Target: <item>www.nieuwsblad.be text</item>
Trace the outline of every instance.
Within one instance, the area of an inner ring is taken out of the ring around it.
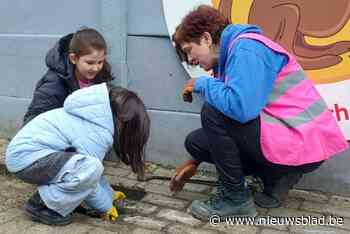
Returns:
[[[237,225],[253,225],[257,226],[264,225],[268,226],[287,225],[311,226],[342,226],[344,223],[344,217],[328,216],[304,216],[290,217],[272,216],[240,217],[236,216],[228,217],[221,217],[217,215],[210,216],[209,222],[213,227],[220,224]]]

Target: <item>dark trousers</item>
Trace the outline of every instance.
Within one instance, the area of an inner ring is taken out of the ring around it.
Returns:
[[[27,183],[39,185],[47,185],[54,178],[69,159],[76,154],[74,148],[69,148],[62,152],[56,152],[48,155],[34,162],[34,163],[20,171],[14,174],[20,179]]]
[[[240,189],[244,185],[244,175],[257,175],[272,182],[277,180],[287,173],[294,172],[299,172],[303,173],[310,172],[318,168],[322,162],[320,162],[298,166],[287,166],[274,164],[266,160],[261,150],[260,143],[260,119],[256,118],[244,124],[227,117],[209,104],[205,103],[202,108],[201,117],[202,128],[195,130],[188,135],[185,141],[185,146],[187,150],[196,161],[201,162],[206,162],[214,164],[220,179],[225,187]]]

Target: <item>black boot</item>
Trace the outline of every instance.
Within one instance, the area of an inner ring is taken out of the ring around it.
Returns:
[[[264,187],[263,192],[257,192],[254,197],[255,202],[259,207],[266,208],[276,208],[280,206],[283,201],[287,198],[289,190],[293,188],[294,185],[298,183],[298,182],[301,178],[303,174],[300,172],[292,172],[294,173],[289,173],[275,181],[271,181],[270,182],[268,178],[262,178],[264,183]]]
[[[194,217],[204,221],[208,221],[213,215],[217,215],[222,218],[232,216],[248,216],[255,217],[257,214],[253,200],[249,189],[242,185],[241,188],[235,191],[229,189],[222,185],[220,179],[218,182],[217,193],[209,198],[209,199],[204,201],[198,200],[194,200],[191,205],[190,209],[191,213]]]
[[[35,192],[32,196],[26,203],[24,209],[25,207],[25,213],[34,221],[43,223],[49,225],[66,225],[71,223],[72,221],[72,217],[70,214],[66,216],[65,217],[61,215],[53,210],[49,209],[45,204],[41,198],[38,192]]]

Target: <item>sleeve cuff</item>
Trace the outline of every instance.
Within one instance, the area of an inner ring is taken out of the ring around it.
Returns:
[[[204,92],[204,89],[206,80],[212,78],[208,76],[201,76],[197,78],[194,85],[193,90],[195,93],[199,93]]]

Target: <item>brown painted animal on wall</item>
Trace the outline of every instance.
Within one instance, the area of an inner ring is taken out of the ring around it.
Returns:
[[[334,35],[340,31],[345,25],[349,19],[350,15],[350,0],[253,0],[249,13],[248,23],[257,25],[261,27],[265,35],[279,43],[290,52],[294,54],[304,69],[309,70],[326,68],[337,64],[342,61],[341,54],[350,51],[350,41],[341,41],[323,46],[311,45],[306,42],[305,37],[322,38],[326,38]],[[233,2],[233,0],[221,0],[218,9],[227,17],[231,20],[231,12]]]

